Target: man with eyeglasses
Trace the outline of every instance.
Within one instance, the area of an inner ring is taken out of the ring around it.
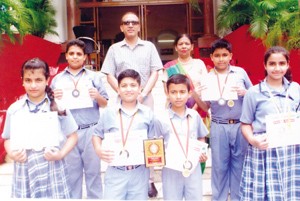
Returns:
[[[117,92],[118,85],[117,78],[120,73],[126,69],[134,69],[140,74],[141,78],[141,83],[142,91],[138,97],[138,101],[143,104],[149,106],[153,111],[154,104],[153,97],[151,93],[152,89],[155,85],[158,78],[158,71],[162,69],[163,65],[156,48],[153,43],[140,39],[138,35],[140,31],[140,24],[139,17],[134,12],[128,12],[123,15],[121,20],[120,29],[124,34],[124,39],[121,41],[114,44],[109,48],[102,66],[101,72],[107,75],[107,80],[111,87]],[[150,170],[150,174],[149,189],[148,193],[149,197],[157,197],[157,190],[153,182],[154,173],[153,168]]]

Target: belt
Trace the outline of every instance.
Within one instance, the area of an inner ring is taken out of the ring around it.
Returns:
[[[212,119],[212,122],[214,122],[218,124],[235,124],[240,123],[240,120],[236,119],[222,120]]]
[[[266,131],[263,131],[259,132],[253,132],[254,135],[257,135],[266,134]]]
[[[86,129],[91,127],[97,124],[98,123],[93,123],[89,124],[81,125],[78,126],[78,130]]]
[[[142,165],[131,165],[129,166],[112,166],[113,168],[124,171],[132,170],[136,169]]]

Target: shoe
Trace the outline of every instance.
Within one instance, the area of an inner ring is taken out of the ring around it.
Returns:
[[[148,197],[151,198],[156,197],[158,193],[158,192],[153,182],[151,183],[149,183],[148,190]]]

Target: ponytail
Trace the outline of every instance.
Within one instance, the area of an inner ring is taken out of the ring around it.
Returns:
[[[45,91],[46,92],[48,97],[50,100],[50,111],[57,111],[59,116],[66,116],[66,110],[60,111],[62,110],[59,110],[56,102],[54,98],[54,94],[51,88],[51,86],[50,88],[47,84]]]

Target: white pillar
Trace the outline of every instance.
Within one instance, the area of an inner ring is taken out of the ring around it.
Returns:
[[[53,29],[58,33],[58,36],[51,34],[52,35],[48,34],[43,38],[45,39],[52,42],[56,43],[60,43],[58,44],[65,42],[67,39],[67,13],[66,0],[51,0],[55,10],[56,10],[55,18],[57,25],[57,27]]]

